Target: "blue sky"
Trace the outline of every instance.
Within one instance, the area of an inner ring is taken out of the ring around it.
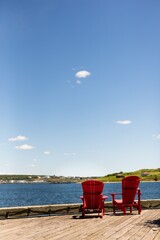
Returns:
[[[69,176],[102,176],[113,172],[137,170],[143,168],[158,168],[160,161],[160,41],[160,0],[136,0],[132,1],[124,0],[27,0],[0,0],[0,173],[60,175]]]

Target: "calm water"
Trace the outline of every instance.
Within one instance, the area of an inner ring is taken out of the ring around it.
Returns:
[[[20,206],[39,205],[55,204],[70,203],[81,203],[80,195],[82,195],[82,191],[81,184],[58,184],[38,183],[32,184],[0,184],[0,207]],[[160,182],[141,182],[140,185],[141,193],[142,191],[141,199],[160,199]],[[108,195],[108,201],[112,201],[109,193],[114,192],[121,192],[121,183],[105,183],[103,195]]]

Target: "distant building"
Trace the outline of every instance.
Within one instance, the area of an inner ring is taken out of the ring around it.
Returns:
[[[124,178],[124,175],[121,173],[120,173],[116,175],[116,178]]]
[[[151,174],[148,172],[142,172],[141,175],[143,178],[145,176],[149,176]]]

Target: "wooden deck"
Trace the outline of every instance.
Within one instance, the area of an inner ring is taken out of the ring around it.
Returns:
[[[115,216],[111,213],[106,214],[103,219],[96,217],[88,217],[84,219],[81,219],[80,215],[62,215],[35,217],[28,217],[9,219],[4,219],[0,220],[0,239],[3,240],[73,240],[71,239],[78,240],[84,239],[91,240],[106,240],[116,240],[114,239],[123,240],[141,240],[139,239],[148,240],[160,240],[160,209],[147,210],[143,210],[139,216],[136,211],[131,215],[129,214],[125,216],[119,213]]]

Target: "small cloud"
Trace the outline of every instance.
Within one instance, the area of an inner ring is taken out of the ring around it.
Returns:
[[[131,124],[133,122],[129,120],[119,120],[115,122],[118,124],[125,125]]]
[[[34,147],[30,145],[24,144],[25,145],[15,146],[15,149],[20,150],[30,150],[34,148]]]
[[[85,71],[79,71],[74,75],[78,78],[85,78],[91,75],[91,73],[87,71],[83,70]]]
[[[52,153],[49,151],[44,151],[45,156],[46,155],[50,155]]]
[[[80,85],[82,83],[78,78],[76,81],[76,84]]]
[[[26,136],[18,135],[19,136],[9,138],[8,141],[24,141],[28,139]]]
[[[70,88],[74,88],[77,86],[75,85],[80,85],[84,82],[82,82],[82,78],[86,78],[92,74],[88,71],[84,70],[80,71],[79,71],[75,73],[76,79],[70,80],[65,81],[72,87]],[[77,70],[74,68],[72,68],[72,70]]]
[[[152,135],[153,138],[159,140],[160,140],[160,134],[156,134]]]

